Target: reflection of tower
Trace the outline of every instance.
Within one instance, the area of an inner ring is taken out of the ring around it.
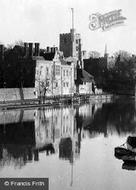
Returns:
[[[62,123],[61,135],[62,135],[59,145],[59,156],[60,158],[68,160],[72,163],[75,161],[73,160],[78,158],[80,153],[81,135],[81,128],[77,129],[77,125],[80,123],[77,123],[77,118],[75,116],[75,112],[73,113],[74,108],[71,108],[63,110],[62,117],[63,118]]]
[[[71,179],[70,186],[74,185],[73,184],[73,180],[74,170],[74,158],[71,163]],[[73,159],[73,154],[72,157]]]
[[[80,131],[81,133],[82,127],[82,121],[83,123],[82,118],[79,114],[79,107],[77,107],[76,110],[75,121],[76,119],[76,128],[77,132]]]
[[[39,150],[34,150],[34,161],[39,161]]]
[[[108,62],[108,58],[107,47],[107,43],[105,46],[105,50],[104,55],[106,67],[107,67]]]
[[[107,48],[107,43],[105,46],[104,57],[107,58],[108,57]]]

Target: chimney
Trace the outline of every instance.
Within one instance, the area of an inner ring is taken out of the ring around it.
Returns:
[[[29,43],[29,57],[32,58],[33,54],[33,43]]]
[[[0,44],[0,60],[3,60],[4,58],[4,45],[2,44]]]
[[[28,43],[25,42],[24,45],[24,56],[27,57],[28,57]]]
[[[51,54],[53,52],[53,48],[51,46]]]
[[[51,47],[51,52],[54,53],[56,52],[57,48],[58,47]]]
[[[47,53],[50,53],[51,52],[51,48],[49,47],[47,47]]]
[[[39,43],[35,43],[35,56],[39,56],[40,52],[39,46],[41,45]]]

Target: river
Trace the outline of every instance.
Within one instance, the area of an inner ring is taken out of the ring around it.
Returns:
[[[114,157],[114,148],[124,143],[129,135],[136,135],[136,109],[135,100],[127,99],[123,100],[119,99],[115,101],[107,103],[98,102],[94,103],[64,107],[44,108],[9,110],[0,111],[0,177],[42,177],[49,178],[49,189],[52,190],[101,190],[134,190],[136,186],[136,165],[124,165],[123,161]]]

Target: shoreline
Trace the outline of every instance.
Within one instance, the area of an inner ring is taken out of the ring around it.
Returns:
[[[69,96],[71,95],[66,96],[62,96],[46,97],[44,101],[41,99],[32,99],[13,101],[8,101],[0,102],[0,110],[16,109],[25,108],[43,107],[59,106],[66,105],[80,105],[82,103],[87,103],[92,102],[92,103],[97,101],[100,102],[104,100],[106,101],[107,100],[108,102],[112,100],[114,96],[113,94],[83,94],[85,95],[81,95]]]

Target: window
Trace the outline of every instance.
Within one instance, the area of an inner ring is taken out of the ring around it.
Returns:
[[[67,38],[64,38],[64,43],[67,43]]]
[[[63,74],[65,77],[65,71],[64,69]]]
[[[56,82],[56,87],[58,87],[58,82]]]
[[[47,66],[46,69],[46,74],[49,75],[49,70]]]
[[[57,65],[55,67],[55,75],[60,75],[60,67],[61,66]]]
[[[77,45],[79,40],[77,39],[76,39],[76,43]]]
[[[68,70],[66,72],[68,77]]]
[[[65,86],[65,81],[63,84],[64,88]]]

